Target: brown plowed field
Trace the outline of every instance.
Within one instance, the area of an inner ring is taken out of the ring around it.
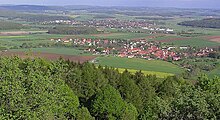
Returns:
[[[215,42],[216,42],[220,43],[220,36],[206,36],[208,37],[204,37],[210,41]]]
[[[13,56],[17,56],[21,58],[42,58],[50,60],[56,60],[60,58],[63,58],[65,60],[70,60],[70,61],[83,63],[94,59],[96,57],[94,56],[81,56],[65,55],[59,54],[43,53],[36,53],[34,52],[29,54],[22,52],[2,52],[1,51],[0,56],[5,56],[9,57]]]
[[[14,31],[10,32],[0,32],[0,35],[5,36],[10,36],[21,35],[25,35],[30,34],[30,32],[22,31]]]
[[[27,35],[35,33],[45,33],[49,31],[12,31],[6,32],[2,31],[4,32],[0,32],[0,36],[16,36],[23,35]]]

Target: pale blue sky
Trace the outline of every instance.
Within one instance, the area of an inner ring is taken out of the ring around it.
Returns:
[[[87,5],[106,6],[138,6],[157,7],[173,7],[192,8],[219,8],[220,10],[220,0],[0,0],[0,4],[28,4],[47,5]]]

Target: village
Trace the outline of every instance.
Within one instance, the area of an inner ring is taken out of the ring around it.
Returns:
[[[125,20],[111,19],[108,19],[104,20],[91,20],[87,22],[84,23],[85,25],[97,27],[113,28],[125,29],[136,28],[140,28],[150,26],[156,25],[156,24],[152,22],[142,21],[130,21],[126,20],[125,22]]]
[[[178,61],[185,58],[194,57],[202,57],[210,55],[208,54],[214,51],[212,48],[204,48],[196,49],[192,47],[188,46],[180,46],[164,45],[160,42],[154,41],[149,41],[145,39],[131,40],[110,40],[106,39],[100,40],[102,39],[78,38],[73,38],[75,39],[68,38],[65,38],[61,39],[51,39],[53,42],[61,44],[69,44],[75,48],[83,48],[85,53],[90,53],[94,55],[113,56],[119,57],[134,58],[140,58],[150,60],[159,60],[157,59],[168,61]]]
[[[78,25],[84,26],[97,27],[114,28],[124,29],[133,28],[139,28],[153,26],[153,25],[155,26],[156,24],[152,22],[140,21],[133,21],[113,19],[107,19],[103,20],[94,20],[84,21],[68,20],[59,20],[49,21],[45,21],[40,24],[42,24],[46,25],[47,24],[65,24],[77,26]]]
[[[155,22],[145,21],[134,21],[136,20],[131,21],[127,20],[109,19],[106,19],[102,20],[94,20],[84,21],[68,20],[64,20],[46,21],[42,22],[41,24],[45,25],[52,24],[63,24],[75,26],[75,27],[80,26],[84,26],[100,28],[115,29],[124,30],[124,29],[128,30],[132,29],[140,29],[145,31],[149,31],[151,33],[174,33],[174,29],[170,28],[160,27]],[[137,32],[134,30],[133,30],[133,32]]]

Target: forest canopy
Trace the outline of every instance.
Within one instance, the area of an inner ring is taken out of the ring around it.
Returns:
[[[18,120],[29,119],[61,119],[92,120],[96,119],[101,120],[130,120],[169,119],[185,119],[189,120],[216,119],[220,119],[220,78],[209,79],[204,75],[200,77],[197,81],[192,82],[176,76],[163,79],[159,79],[154,76],[146,76],[140,71],[134,74],[129,73],[126,69],[122,74],[115,68],[104,67],[100,66],[98,67],[90,63],[85,63],[81,64],[63,60],[49,61],[38,58],[32,59],[21,59],[17,57],[6,58],[2,57],[0,59],[0,114],[0,119],[14,119]]]

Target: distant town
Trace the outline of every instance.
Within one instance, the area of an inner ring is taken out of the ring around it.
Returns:
[[[170,28],[162,27],[158,27],[158,26],[155,22],[143,21],[132,21],[126,20],[110,19],[107,19],[103,20],[93,20],[85,21],[67,20],[63,20],[47,21],[40,23],[44,25],[57,24],[63,24],[77,26],[83,26],[94,27],[101,28],[118,29],[122,29],[120,30],[127,29],[141,29],[150,31],[152,33],[169,33],[169,34],[174,32],[174,29]],[[131,30],[131,32],[137,32],[137,30]]]

